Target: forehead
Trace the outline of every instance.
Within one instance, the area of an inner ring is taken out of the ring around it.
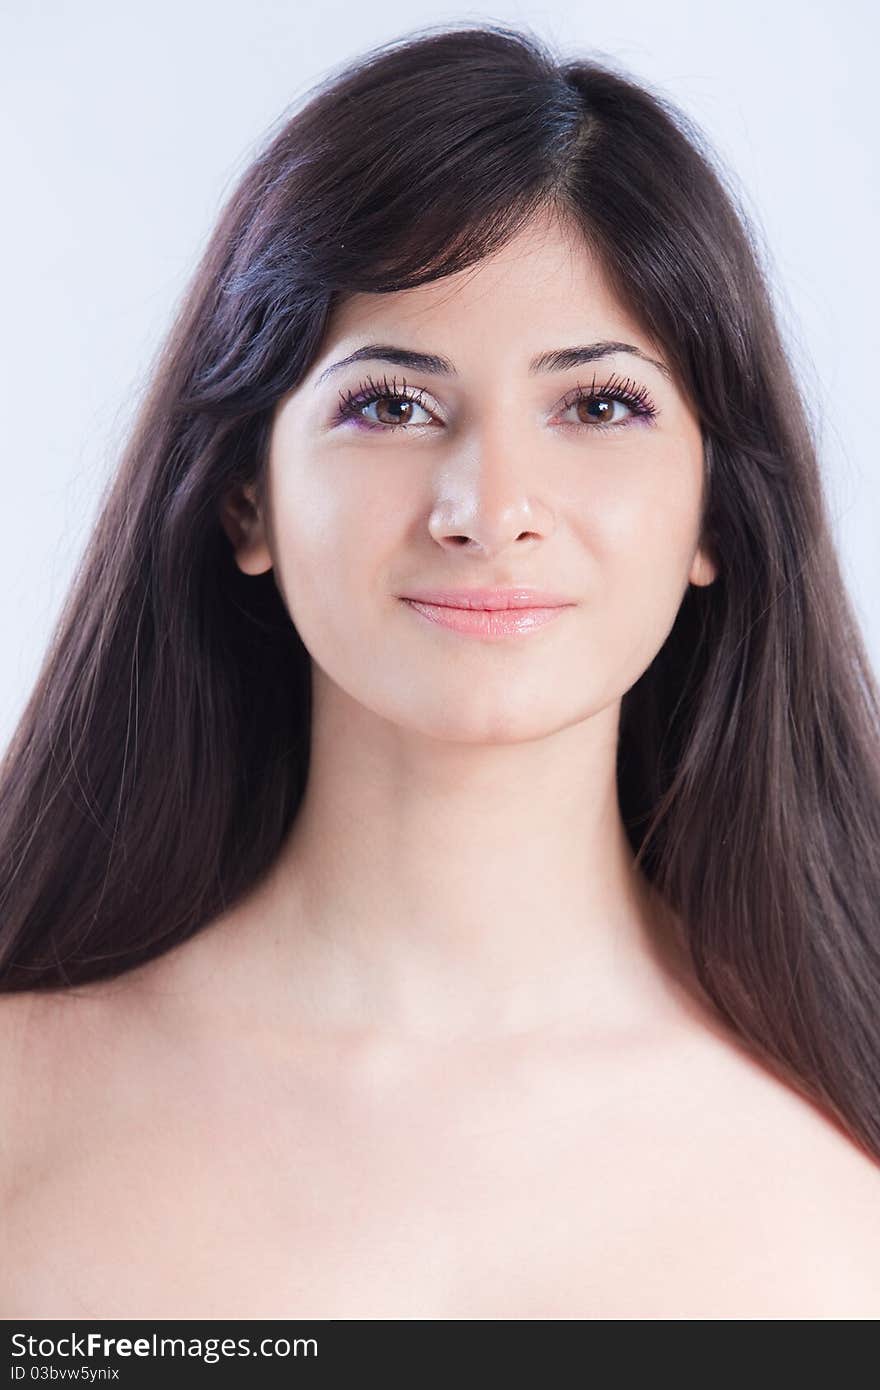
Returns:
[[[524,334],[563,340],[568,326],[576,338],[592,327],[598,330],[595,336],[627,336],[647,342],[644,331],[612,292],[598,257],[576,228],[562,225],[557,219],[541,216],[524,227],[499,250],[465,270],[415,288],[383,293],[356,293],[336,303],[324,333],[326,349],[346,340],[381,329],[428,330],[471,338],[508,340],[511,331],[522,344]]]

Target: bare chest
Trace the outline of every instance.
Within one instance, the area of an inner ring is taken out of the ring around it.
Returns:
[[[5,1274],[0,1301],[4,1317],[411,1318],[559,1319],[878,1317],[876,1238],[856,1233],[877,1226],[880,1180],[843,1143],[836,1149],[819,1127],[813,1154],[789,1126],[785,1102],[770,1118],[742,1111],[742,1094],[723,1095],[695,1076],[689,1085],[626,1084],[575,1087],[569,1074],[549,1085],[534,1074],[488,1069],[482,1078],[439,1072],[390,1086],[359,1078],[357,1086],[333,1084],[326,1073],[249,1078],[246,1087],[221,1071],[199,1086],[142,1076],[138,1103],[111,1088],[85,1106],[71,1107],[46,1150],[34,1149],[7,1202]]]

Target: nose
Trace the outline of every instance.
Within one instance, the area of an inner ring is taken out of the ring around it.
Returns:
[[[437,499],[432,507],[428,527],[433,539],[445,547],[483,551],[488,555],[497,555],[513,543],[531,548],[552,531],[553,521],[552,508],[537,496],[532,486],[538,476],[534,464],[537,445],[511,439],[511,430],[483,434],[474,456],[456,461],[446,460],[440,474]],[[525,454],[531,455],[532,467],[527,466]]]

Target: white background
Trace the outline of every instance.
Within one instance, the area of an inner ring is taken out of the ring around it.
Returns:
[[[773,291],[811,412],[822,421],[822,467],[841,559],[876,671],[880,671],[880,544],[880,467],[877,456],[878,305],[877,10],[870,2],[693,4],[678,0],[632,0],[625,6],[558,0],[555,4],[449,8],[408,0],[407,5],[201,0],[194,3],[0,0],[0,75],[2,334],[3,523],[0,550],[0,745],[5,746],[26,700],[58,609],[96,515],[99,491],[113,471],[147,367],[228,193],[267,133],[331,67],[423,25],[483,20],[530,27],[562,56],[609,57],[669,96],[696,120],[733,173],[770,255]]]

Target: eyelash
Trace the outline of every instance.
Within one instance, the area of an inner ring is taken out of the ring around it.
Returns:
[[[364,420],[362,411],[380,399],[406,400],[414,402],[427,411],[422,389],[408,387],[404,378],[399,391],[396,386],[396,377],[389,383],[386,376],[378,383],[369,376],[354,392],[340,392],[340,405],[336,420],[356,419],[361,427],[388,432],[400,429],[417,429],[421,427],[402,422],[392,425]],[[610,400],[623,402],[631,411],[632,416],[646,423],[653,422],[658,412],[645,386],[640,386],[630,378],[612,377],[600,387],[596,386],[595,374],[589,388],[579,384],[563,399],[562,409],[567,410],[582,401]],[[631,419],[608,424],[597,423],[581,426],[594,432],[614,431],[630,425]]]

